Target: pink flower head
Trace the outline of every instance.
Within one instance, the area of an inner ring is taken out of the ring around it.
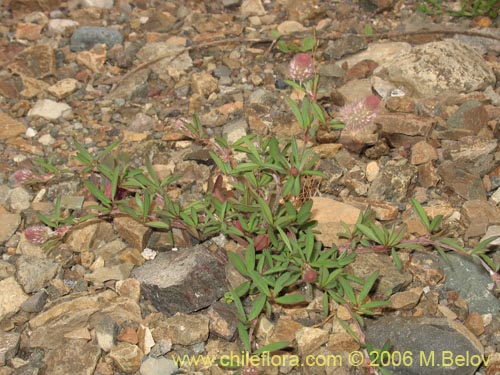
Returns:
[[[339,116],[341,120],[345,125],[345,130],[350,132],[363,130],[368,126],[373,123],[380,109],[380,99],[374,95],[370,95],[360,101],[349,104],[341,108],[339,112]]]
[[[42,244],[46,242],[49,237],[49,235],[48,228],[44,226],[40,225],[34,225],[36,226],[31,226],[27,228],[26,228],[24,233],[27,240],[32,243],[37,244]]]
[[[289,67],[289,71],[290,77],[294,80],[301,82],[309,79],[313,76],[315,72],[314,65],[313,61],[310,55],[305,53],[300,53],[295,55],[293,59],[290,62]]]
[[[69,225],[65,225],[58,228],[53,232],[53,236],[58,238],[62,238],[71,228],[71,226]]]
[[[29,181],[33,179],[34,179],[34,175],[32,171],[28,169],[20,169],[15,172],[14,171],[13,177],[17,184],[24,184]]]

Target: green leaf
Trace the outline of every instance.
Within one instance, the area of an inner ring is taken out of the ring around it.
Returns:
[[[253,353],[255,355],[259,355],[268,352],[273,352],[286,348],[290,346],[290,342],[275,342],[277,343],[273,343],[263,346],[265,347],[260,348]]]
[[[267,297],[271,297],[271,292],[270,292],[267,280],[263,277],[257,272],[253,270],[248,270],[248,273],[254,283],[262,294],[263,292]]]
[[[74,145],[78,152],[77,153],[75,157],[80,161],[87,165],[91,165],[94,160],[93,156],[81,145],[75,140],[74,141]]]
[[[216,153],[212,151],[209,151],[210,154],[212,158],[220,170],[225,174],[230,174],[230,166],[226,163],[224,163]]]
[[[353,330],[348,323],[340,319],[337,319],[338,322],[351,337],[359,344],[361,344],[359,339],[355,332]]]
[[[391,255],[393,259],[398,270],[402,270],[403,266],[402,267],[402,262],[396,250],[397,249],[392,248],[391,251]]]
[[[430,231],[430,222],[428,217],[425,211],[422,206],[418,201],[413,198],[412,197],[411,202],[415,209],[421,221],[428,230]]]
[[[87,188],[95,198],[96,198],[102,203],[106,206],[110,206],[111,204],[111,200],[101,191],[89,180],[85,180],[84,183]]]
[[[288,103],[292,110],[297,120],[301,126],[304,126],[304,118],[303,118],[301,110],[298,107],[296,103],[289,98],[286,98],[287,103]]]
[[[267,298],[265,294],[260,294],[252,303],[252,308],[248,316],[248,321],[252,321],[258,317],[262,311],[266,302]]]
[[[353,290],[351,286],[344,277],[339,277],[338,279],[344,291],[344,295],[347,297],[350,302],[356,305],[357,303],[357,301]]]
[[[363,224],[358,223],[356,226],[363,234],[371,240],[376,243],[380,243],[378,238],[372,230],[372,229],[367,226]]]
[[[307,37],[303,39],[301,45],[301,51],[304,52],[311,51],[314,49],[316,42],[314,38]]]
[[[119,179],[119,175],[120,169],[117,165],[113,171],[113,174],[111,180],[112,187],[111,190],[111,196],[113,200],[115,198],[118,186]]]
[[[289,305],[301,303],[307,300],[305,298],[302,294],[289,294],[279,297],[275,298],[275,302],[279,304]]]
[[[359,303],[363,303],[372,288],[378,277],[379,273],[378,271],[374,271],[366,281],[363,286],[361,291],[358,296],[358,299]]]
[[[237,326],[240,339],[242,342],[244,347],[247,352],[251,352],[251,348],[249,335],[245,326],[240,321]]]
[[[162,221],[149,221],[151,222],[147,222],[146,225],[154,228],[165,229],[170,229],[170,225]]]
[[[244,276],[249,276],[249,272],[244,263],[241,259],[237,254],[230,251],[229,252],[228,250],[227,255],[229,259],[238,272]]]
[[[374,34],[373,29],[371,25],[370,24],[366,24],[363,31],[366,36],[370,36]]]
[[[266,201],[262,198],[261,197],[257,197],[258,202],[260,207],[262,211],[262,213],[267,223],[272,226],[274,222],[272,213],[270,208]]]
[[[255,249],[253,244],[251,242],[251,244],[247,246],[245,253],[246,269],[249,270],[255,270]]]

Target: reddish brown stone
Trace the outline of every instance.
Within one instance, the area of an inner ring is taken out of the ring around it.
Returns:
[[[47,76],[55,74],[56,68],[55,55],[53,49],[48,45],[43,44],[27,48],[21,54],[17,56],[13,63],[9,66],[11,70],[19,74],[28,76],[34,78],[41,79]]]

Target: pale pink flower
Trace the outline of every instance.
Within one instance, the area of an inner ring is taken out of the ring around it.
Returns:
[[[28,182],[29,181],[34,179],[34,175],[32,171],[28,169],[20,169],[15,172],[14,171],[13,177],[17,184],[24,184]]]
[[[359,101],[346,105],[339,110],[339,115],[340,119],[345,125],[345,131],[352,132],[356,132],[361,131],[371,124],[373,123],[380,109],[380,100],[377,96],[371,95]]]
[[[42,244],[46,242],[48,240],[49,236],[49,232],[47,227],[40,225],[35,225],[27,228],[25,230],[24,234],[27,240],[32,243],[37,244]]]
[[[301,82],[305,81],[309,79],[313,76],[315,72],[314,65],[313,61],[310,55],[305,53],[300,53],[295,55],[293,59],[290,62],[289,67],[289,71],[290,77],[294,80]]]

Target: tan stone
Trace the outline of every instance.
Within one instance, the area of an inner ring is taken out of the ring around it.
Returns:
[[[47,91],[52,95],[58,98],[58,99],[62,99],[68,96],[78,89],[80,83],[75,79],[71,78],[67,78],[57,82],[53,85],[49,87]]]
[[[480,314],[476,312],[472,312],[467,318],[464,324],[472,333],[479,337],[481,335],[485,332],[485,329],[483,319]]]
[[[19,23],[17,24],[16,33],[16,39],[23,39],[31,41],[34,41],[39,39],[41,35],[41,31],[44,25],[40,24],[26,23]]]
[[[407,291],[401,292],[395,294],[390,297],[391,307],[395,309],[410,309],[416,306],[422,294],[422,288],[416,287],[418,288],[413,288]]]
[[[116,346],[112,348],[109,354],[110,358],[112,358],[116,366],[122,371],[128,373],[133,373],[139,370],[144,353],[142,351],[138,346],[123,342],[121,342]]]
[[[23,291],[22,287],[18,284],[13,276],[0,281],[0,321],[6,317],[15,313],[19,310],[21,304],[27,300],[29,296]]]
[[[3,140],[14,137],[18,135],[22,134],[26,131],[26,127],[10,116],[4,112],[0,110],[0,139],[4,139]]]
[[[115,228],[118,233],[120,237],[133,247],[139,250],[141,250],[145,248],[148,240],[152,229],[140,223],[129,217],[123,217],[116,217],[113,222],[114,222]]]
[[[327,331],[320,328],[304,327],[297,331],[295,336],[297,343],[298,350],[299,354],[303,356],[310,354],[319,348],[328,341],[329,335]]]

